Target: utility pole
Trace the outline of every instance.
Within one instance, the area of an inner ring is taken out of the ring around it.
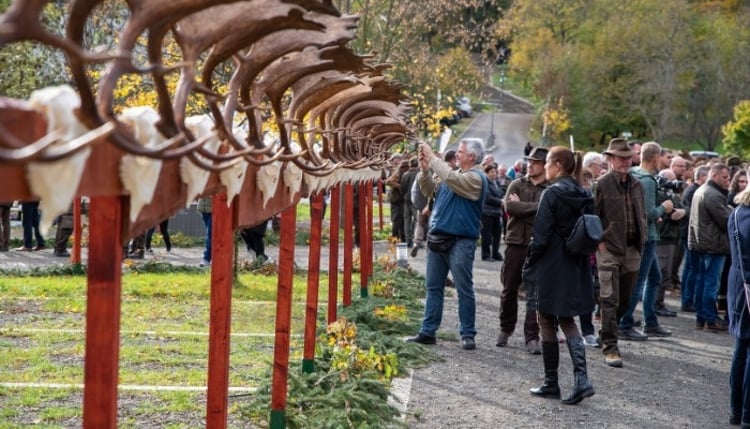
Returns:
[[[495,141],[494,125],[495,111],[496,107],[499,107],[499,111],[502,112],[503,108],[504,94],[503,89],[505,78],[505,70],[504,67],[501,71],[499,82],[499,87],[500,97],[496,104],[494,100],[490,103],[492,107],[491,110],[491,118],[490,133],[487,140],[486,148],[493,148]],[[492,79],[491,75],[489,79]]]

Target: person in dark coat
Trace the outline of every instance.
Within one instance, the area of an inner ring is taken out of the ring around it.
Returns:
[[[750,427],[750,359],[750,313],[748,309],[747,295],[750,291],[750,231],[750,191],[746,190],[737,195],[737,207],[728,219],[728,233],[730,245],[731,259],[727,296],[728,303],[729,331],[735,338],[735,344],[730,373],[730,423],[746,429]]]
[[[502,201],[503,195],[495,180],[497,172],[497,164],[491,163],[483,168],[489,179],[489,183],[488,192],[482,210],[481,252],[482,261],[502,261],[502,257],[499,251],[501,232]]]
[[[594,213],[593,195],[579,184],[583,156],[580,152],[574,153],[563,146],[552,147],[547,156],[545,166],[546,179],[553,183],[542,193],[524,269],[523,282],[537,286],[537,315],[541,332],[543,361],[545,372],[544,385],[530,390],[536,396],[560,398],[557,376],[559,361],[559,347],[556,333],[559,325],[565,335],[574,370],[574,387],[570,395],[562,400],[563,404],[575,405],[596,392],[588,380],[584,341],[574,320],[574,316],[594,312],[593,278],[589,257],[585,255],[572,255],[565,251],[565,240],[582,212]]]
[[[248,252],[252,250],[255,254],[257,260],[264,263],[268,260],[268,256],[265,253],[265,247],[264,240],[269,219],[267,219],[257,225],[250,227],[241,229],[240,235],[246,245]]]
[[[6,252],[9,250],[11,229],[10,216],[11,212],[12,202],[0,202],[0,252]]]
[[[171,240],[170,235],[168,230],[169,218],[166,218],[159,223],[159,230],[162,236],[165,246],[167,252],[171,252]],[[145,250],[150,253],[153,253],[152,246],[151,247],[153,234],[154,234],[157,227],[153,226],[147,230],[145,241]]]

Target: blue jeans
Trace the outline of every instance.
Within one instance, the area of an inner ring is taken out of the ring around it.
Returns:
[[[211,260],[211,252],[212,230],[212,213],[202,213],[203,220],[206,230],[206,246],[204,251],[203,258],[205,261],[210,262]]]
[[[447,253],[437,253],[428,249],[427,254],[426,275],[426,298],[424,316],[420,332],[425,335],[434,337],[441,323],[444,303],[444,297],[445,281],[449,271],[452,275],[458,296],[458,313],[460,324],[460,334],[462,338],[468,337],[473,338],[476,334],[475,322],[476,312],[476,305],[473,282],[473,264],[476,247],[476,239],[459,239]]]
[[[730,415],[739,419],[744,424],[750,424],[750,339],[746,339],[736,338],[735,345],[730,372]]]
[[[658,320],[655,313],[655,305],[659,287],[662,279],[656,251],[657,241],[647,241],[642,254],[639,272],[634,292],[631,297],[628,309],[621,319],[619,324],[620,330],[630,330],[633,328],[634,320],[633,316],[638,303],[642,298],[643,302],[643,310],[646,327],[654,327],[658,326]]]
[[[690,251],[685,244],[685,249],[684,266],[682,276],[681,304],[683,308],[690,306],[690,305],[695,306],[695,286],[700,262],[700,258],[696,251]]]
[[[717,296],[720,283],[720,277],[726,257],[725,255],[713,254],[698,252],[693,252],[698,254],[699,260],[699,266],[698,273],[696,277],[695,292],[696,321],[700,323],[704,322],[713,323],[717,320],[718,316],[716,305],[717,303]]]

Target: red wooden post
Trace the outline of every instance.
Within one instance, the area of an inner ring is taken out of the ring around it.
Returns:
[[[231,316],[232,268],[234,247],[233,236],[234,223],[233,218],[234,205],[228,208],[226,191],[213,196],[212,207],[211,270],[211,283],[207,397],[206,428],[226,428],[227,422],[229,374],[230,338]]]
[[[343,298],[342,302],[345,307],[351,305],[352,301],[351,293],[352,291],[353,252],[354,247],[353,238],[353,185],[347,182],[344,186],[344,248],[343,275]]]
[[[384,225],[383,202],[383,190],[385,185],[383,179],[379,179],[377,187],[378,200],[379,216],[379,230],[382,232],[384,229]]]
[[[281,214],[281,225],[279,251],[279,266],[277,298],[276,327],[274,353],[270,425],[270,429],[281,429],[285,427],[285,413],[287,392],[292,303],[292,292],[294,268],[295,235],[296,227],[296,204],[284,210]]]
[[[367,240],[366,240],[368,252],[368,268],[367,272],[368,276],[368,283],[373,274],[374,249],[373,245],[374,235],[374,204],[372,192],[367,193],[367,203],[366,205],[368,209],[367,230]]]
[[[369,217],[368,202],[367,193],[372,191],[368,188],[369,182],[358,182],[358,199],[359,215],[357,221],[359,222],[360,264],[360,297],[367,297],[368,292],[367,287],[368,269],[369,271],[368,262],[368,227],[367,225]]]
[[[86,344],[84,370],[83,427],[89,429],[117,428],[117,398],[119,359],[121,298],[121,281],[122,239],[120,235],[124,218],[123,207],[123,197],[115,196],[93,197],[90,204],[90,227],[86,325]]]
[[[328,324],[332,323],[337,320],[338,276],[339,242],[340,221],[341,199],[341,189],[338,185],[331,189],[329,238],[329,281],[328,304]]]
[[[309,252],[307,286],[305,328],[305,332],[302,368],[303,372],[312,373],[314,368],[317,323],[318,301],[320,274],[320,267],[323,206],[323,194],[317,193],[310,197],[311,228]]]
[[[82,226],[81,217],[81,201],[79,197],[75,197],[73,205],[74,226],[73,233],[73,246],[70,260],[73,265],[81,265]]]

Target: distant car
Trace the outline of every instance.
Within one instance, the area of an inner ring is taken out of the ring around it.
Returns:
[[[711,158],[715,158],[720,156],[717,152],[709,151],[690,151],[689,154],[691,157],[695,158],[697,157],[710,159]]]
[[[469,117],[473,115],[473,110],[470,99],[467,97],[461,97],[456,100],[455,104],[455,108],[459,113],[463,117]]]

